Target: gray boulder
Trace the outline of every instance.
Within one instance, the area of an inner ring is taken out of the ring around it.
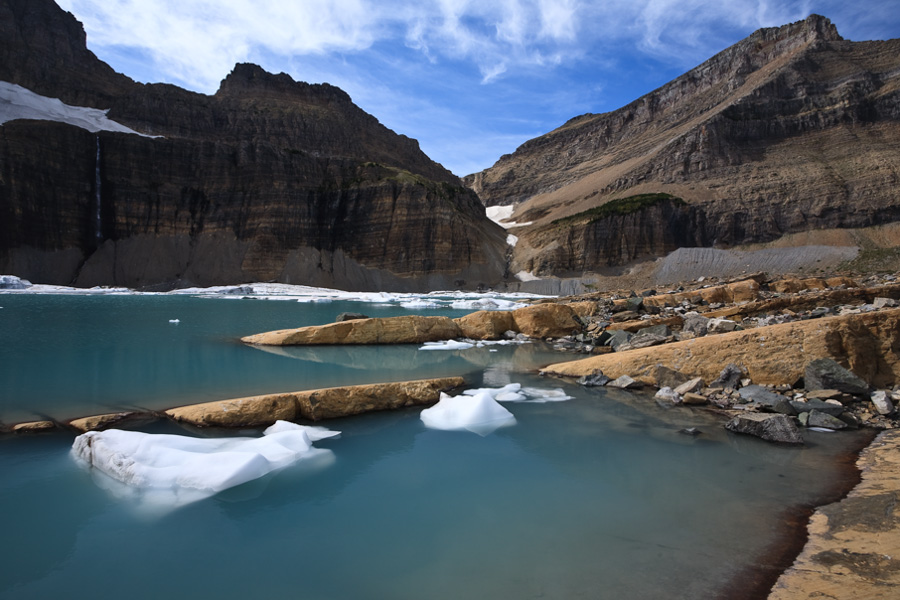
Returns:
[[[335,317],[335,322],[340,322],[352,320],[366,319],[371,318],[363,314],[351,312],[342,312]]]
[[[799,429],[792,418],[785,415],[777,414],[747,413],[736,416],[725,425],[726,429],[733,432],[755,436],[767,441],[795,445],[799,445],[804,443]]]
[[[877,391],[871,394],[870,398],[878,413],[882,415],[888,415],[894,411],[894,406],[886,391]]]
[[[698,393],[703,387],[704,383],[702,378],[696,377],[685,382],[674,389],[677,394],[684,395],[690,393]]]
[[[729,363],[720,373],[717,379],[710,383],[710,387],[714,388],[737,389],[740,387],[740,382],[745,374],[743,369],[734,363]]]
[[[791,401],[790,404],[798,413],[809,412],[814,410],[828,414],[836,417],[844,412],[844,407],[838,404],[834,404],[814,399],[805,402],[801,401]]]
[[[657,387],[661,388],[664,387],[676,388],[690,379],[689,376],[668,367],[658,364],[655,369],[654,376]]]
[[[714,334],[727,333],[742,329],[739,324],[731,320],[722,318],[711,318],[707,324],[707,330],[709,334]]]
[[[597,369],[590,374],[580,377],[577,381],[578,384],[587,387],[596,387],[603,386],[610,382],[610,378],[603,374],[601,370]]]
[[[839,418],[817,410],[812,410],[809,414],[806,425],[809,427],[818,427],[836,430],[845,429],[848,425]]]
[[[630,341],[633,336],[631,333],[623,330],[616,330],[611,333],[606,345],[611,346],[613,350],[618,351],[619,346]]]
[[[668,337],[650,333],[646,333],[633,336],[629,341],[618,345],[615,349],[616,352],[621,352],[629,350],[649,347],[662,344],[668,342]]]
[[[623,375],[615,380],[609,382],[606,386],[624,389],[639,389],[643,387],[643,383],[635,380],[627,375]]]
[[[854,373],[843,367],[834,360],[827,358],[812,360],[805,368],[804,381],[806,390],[833,389],[853,395],[868,395],[869,385]]]
[[[665,324],[661,324],[657,325],[651,326],[638,330],[636,333],[637,336],[648,335],[650,334],[660,336],[664,338],[672,335],[671,329]]]
[[[703,316],[696,313],[693,313],[685,315],[682,330],[684,332],[692,333],[695,337],[701,337],[707,335],[708,329],[709,318]]]

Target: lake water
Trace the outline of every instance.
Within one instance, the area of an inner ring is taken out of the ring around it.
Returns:
[[[298,349],[267,353],[235,342],[239,335],[329,321],[345,309],[382,317],[411,312],[396,306],[155,296],[72,296],[0,295],[0,420],[6,423],[49,417],[62,419],[124,408],[160,409],[192,402],[335,385],[463,374],[473,387],[518,384],[563,389],[575,399],[560,403],[508,405],[518,423],[485,436],[425,429],[417,409],[334,420],[325,424],[342,437],[315,443],[334,452],[335,462],[320,470],[289,468],[163,515],[149,516],[103,490],[68,456],[74,435],[0,436],[0,511],[4,543],[0,555],[0,598],[49,598],[63,595],[142,598],[242,598],[257,596],[313,599],[528,598],[714,598],[751,568],[766,570],[768,551],[779,541],[789,509],[814,504],[849,477],[839,461],[860,444],[863,435],[808,433],[806,449],[784,448],[725,432],[718,417],[692,409],[660,409],[650,394],[588,389],[535,375],[535,367],[566,358],[541,344],[424,352],[415,347]],[[144,431],[198,435],[159,422]],[[416,312],[456,316],[469,311],[441,309]],[[693,438],[678,431],[696,425],[703,433]]]

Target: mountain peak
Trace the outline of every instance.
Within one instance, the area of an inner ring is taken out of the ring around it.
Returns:
[[[231,72],[222,82],[216,96],[244,95],[248,93],[255,95],[297,95],[321,101],[339,101],[352,102],[351,97],[338,87],[327,84],[311,84],[296,81],[287,73],[272,74],[255,64],[251,63],[237,63]]]

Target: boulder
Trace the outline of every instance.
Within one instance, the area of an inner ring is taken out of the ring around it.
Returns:
[[[735,389],[739,389],[741,380],[745,377],[745,371],[739,366],[733,363],[729,363],[722,369],[717,378],[710,383],[710,387],[714,388]]]
[[[669,337],[651,333],[645,333],[636,335],[626,342],[621,344],[614,349],[618,352],[621,352],[663,344],[669,341]]]
[[[698,393],[704,386],[704,381],[700,376],[695,378],[691,379],[676,387],[675,390],[678,394],[683,395],[690,393]]]
[[[579,302],[575,302],[567,304],[568,307],[572,309],[575,314],[580,317],[585,318],[597,315],[601,312],[599,303],[594,301],[583,301]]]
[[[754,402],[769,407],[773,407],[782,402],[788,401],[785,397],[762,386],[758,385],[749,385],[740,389],[739,393],[741,398],[749,402]]]
[[[352,320],[329,324],[268,332],[243,337],[242,341],[249,344],[285,346],[292,345],[344,345],[419,343],[452,339],[461,337],[462,333],[458,324],[448,317],[432,316],[406,315],[397,317]]]
[[[512,312],[514,322],[517,330],[530,337],[544,338],[549,337],[562,337],[582,330],[582,325],[574,311],[566,305],[550,303],[536,305],[519,309]]]
[[[668,387],[663,387],[658,390],[654,396],[655,399],[674,404],[680,403],[682,399],[680,395],[675,392],[672,388]]]
[[[594,387],[605,386],[610,382],[610,378],[606,376],[599,369],[590,374],[584,376],[578,379],[577,383],[586,387]]]
[[[736,416],[726,423],[725,428],[732,432],[756,436],[767,441],[797,445],[804,443],[799,429],[791,417],[779,414],[745,413]]]
[[[646,335],[656,335],[665,338],[671,336],[672,332],[668,325],[664,323],[660,323],[639,329],[635,334],[639,336]]]
[[[755,300],[759,297],[760,284],[754,279],[749,279],[728,284],[726,287],[727,290],[726,295],[729,301],[733,303],[747,302]]]
[[[516,325],[512,313],[508,311],[488,311],[482,310],[454,319],[461,331],[463,337],[478,340],[493,340],[502,339],[507,331],[516,331]]]
[[[809,412],[816,410],[836,417],[842,414],[845,410],[843,406],[839,404],[834,404],[815,399],[804,402],[798,400],[790,401],[790,404],[798,413]]]
[[[628,343],[634,335],[624,330],[615,330],[610,335],[610,336],[606,342],[606,344],[616,351],[624,344]]]
[[[733,332],[740,328],[739,324],[731,320],[723,318],[711,318],[707,324],[707,334],[717,334]]]
[[[170,409],[165,413],[173,420],[199,427],[265,427],[278,420],[293,421],[300,419],[317,420],[347,416],[371,411],[397,409],[417,405],[428,405],[439,401],[440,393],[465,385],[462,377],[449,377],[435,379],[350,386],[264,395],[199,404]]]
[[[708,402],[708,398],[701,394],[693,392],[688,392],[682,395],[682,402],[686,405],[703,405]]]
[[[836,417],[818,410],[813,410],[809,412],[806,424],[807,427],[820,427],[835,430],[839,430],[847,428],[847,423]]]
[[[691,379],[688,375],[661,365],[657,365],[654,374],[652,383],[660,388],[665,387],[677,388],[684,383]]]
[[[707,335],[708,331],[708,326],[710,319],[696,313],[692,313],[684,316],[684,319],[682,331],[693,334],[696,337],[701,337]]]
[[[870,399],[879,415],[890,415],[894,410],[894,406],[891,400],[888,396],[887,392],[883,391],[876,391],[871,394]]]
[[[900,347],[900,309],[888,309],[882,311],[786,323],[687,340],[628,352],[602,355],[546,366],[543,371],[549,374],[578,377],[599,369],[612,378],[625,374],[653,385],[658,365],[702,377],[707,381],[714,380],[728,363],[742,364],[753,382],[764,384],[780,384],[793,382],[803,377],[805,368],[810,359],[831,358],[848,365],[865,380],[879,387],[889,387],[900,381],[900,357],[895,349]]]
[[[827,389],[834,389],[846,393],[856,395],[867,395],[869,387],[865,381],[849,370],[843,367],[831,358],[823,358],[814,360],[807,364],[804,375],[805,388],[810,390]]]
[[[885,308],[889,308],[898,307],[898,301],[892,298],[876,297],[878,298],[874,298],[872,303],[874,307],[878,309]]]
[[[620,377],[607,383],[607,386],[623,389],[639,389],[643,387],[643,383],[639,382],[627,375],[621,375]]]
[[[352,312],[342,312],[335,317],[335,322],[340,322],[352,320],[366,319],[371,318],[363,314]]]

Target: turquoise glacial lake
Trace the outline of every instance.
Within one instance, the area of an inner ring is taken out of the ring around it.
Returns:
[[[343,435],[315,443],[334,452],[334,463],[315,471],[291,467],[164,514],[151,516],[103,489],[68,454],[75,434],[0,435],[0,509],[3,543],[0,553],[0,598],[266,598],[341,599],[711,598],[752,593],[753,574],[778,572],[770,556],[784,544],[788,518],[852,483],[845,461],[862,444],[866,434],[808,432],[806,448],[784,448],[724,431],[721,418],[701,410],[659,408],[650,394],[586,388],[536,375],[536,368],[568,357],[539,344],[422,352],[416,346],[299,349],[267,352],[237,343],[238,336],[274,329],[329,322],[343,310],[383,317],[412,312],[399,306],[342,302],[320,303],[165,296],[65,296],[0,294],[0,420],[7,424],[44,418],[63,419],[123,409],[161,409],[194,402],[337,385],[461,374],[475,387],[521,383],[524,387],[561,388],[574,398],[565,402],[506,405],[518,423],[486,435],[425,429],[417,409],[364,415],[324,423]],[[142,428],[146,432],[208,435],[160,422]],[[456,316],[469,311],[431,308],[416,313]],[[678,431],[693,425],[702,433],[692,437]]]

